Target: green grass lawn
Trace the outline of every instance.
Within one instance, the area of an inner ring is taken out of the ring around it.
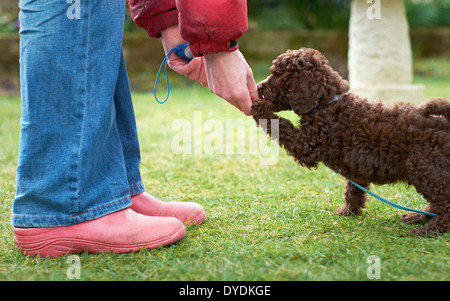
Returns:
[[[173,89],[169,99],[165,105],[156,104],[151,93],[133,93],[142,151],[142,174],[147,190],[167,201],[193,201],[202,204],[207,212],[207,219],[202,225],[188,226],[186,238],[171,246],[129,254],[108,254],[104,255],[80,254],[81,266],[81,280],[355,280],[369,280],[368,271],[373,263],[368,258],[376,255],[380,261],[380,280],[449,280],[450,234],[424,238],[413,236],[409,232],[418,226],[403,224],[399,219],[402,212],[371,198],[363,215],[359,217],[343,217],[334,215],[335,209],[343,203],[342,178],[323,166],[314,171],[298,166],[281,148],[273,165],[261,165],[267,155],[262,155],[260,147],[255,155],[251,150],[257,141],[268,143],[265,137],[250,120],[225,102],[214,96],[205,88]],[[25,256],[15,249],[10,223],[11,208],[14,195],[20,110],[19,97],[0,97],[0,280],[68,280],[67,272],[71,264],[68,257],[44,259]],[[372,187],[373,191],[395,202],[417,209],[423,208],[425,201],[410,187],[399,184]],[[177,154],[174,150],[176,137],[180,137],[180,130],[176,125],[184,122],[192,127],[183,137],[200,137],[204,147],[215,141],[216,152],[211,154],[203,149],[200,154],[195,154],[194,138],[186,148],[192,150],[191,154]],[[431,80],[420,78],[415,81],[426,84],[428,96],[450,97],[448,80]],[[227,153],[226,146],[231,140],[230,136],[243,143],[243,151]],[[242,120],[246,132],[241,132],[227,125],[227,121]],[[271,149],[273,156],[276,149]]]

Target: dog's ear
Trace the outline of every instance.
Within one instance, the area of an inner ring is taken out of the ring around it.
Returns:
[[[303,115],[317,107],[320,97],[318,94],[313,93],[310,87],[315,85],[309,80],[304,81],[300,82],[299,81],[297,86],[293,86],[289,89],[293,90],[288,92],[288,97],[289,104],[293,111],[298,115]]]
[[[290,67],[296,71],[290,73],[290,83],[288,95],[289,104],[297,115],[301,115],[311,111],[319,105],[327,103],[337,95],[347,92],[350,88],[347,81],[343,80],[341,76],[329,66],[328,61],[323,54],[314,49],[304,48],[295,53],[291,60]]]
[[[337,72],[333,70],[329,66],[329,70],[327,78],[328,85],[329,89],[328,89],[330,94],[334,94],[339,95],[346,93],[350,90],[350,87],[348,81],[344,80]]]
[[[325,79],[324,73],[321,71],[327,63],[326,58],[321,53],[314,49],[304,48],[301,49],[292,57],[290,65],[291,69],[290,80],[291,84],[289,88],[288,97],[289,103],[291,107],[297,115],[302,115],[312,110],[318,106],[320,99],[324,97],[326,93],[326,90],[323,84]]]

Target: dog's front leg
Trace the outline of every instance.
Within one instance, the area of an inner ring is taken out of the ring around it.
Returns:
[[[291,156],[300,164],[309,168],[315,168],[322,158],[323,152],[324,151],[316,132],[307,132],[301,128],[295,128],[291,121],[290,121],[275,114],[272,109],[271,104],[257,99],[253,104],[252,111],[252,115],[256,122],[260,126],[285,149],[287,153]],[[274,125],[275,122],[279,123]]]
[[[367,194],[347,180],[345,180],[344,187],[344,205],[337,209],[336,213],[347,216],[352,214],[356,215],[360,215],[362,210],[365,206],[367,198]],[[359,184],[362,186],[367,189],[371,186],[366,184],[365,185]]]
[[[293,155],[294,153],[299,151],[298,141],[300,141],[300,132],[298,128],[295,128],[291,121],[288,120],[277,115],[272,111],[271,104],[264,101],[258,100],[254,102],[252,109],[252,115],[256,122],[264,131],[270,135],[271,139],[277,140],[280,145],[285,148],[287,152]]]

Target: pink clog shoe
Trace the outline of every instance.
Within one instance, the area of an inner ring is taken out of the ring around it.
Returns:
[[[206,214],[202,206],[193,202],[164,202],[156,198],[145,192],[131,197],[132,204],[129,208],[141,214],[152,216],[174,217],[180,220],[183,224],[190,223],[197,224],[203,222],[206,218]]]
[[[20,228],[14,227],[14,240],[19,249],[27,255],[37,255],[41,257],[53,257],[85,251],[92,253],[103,253],[107,252],[122,253],[138,251],[143,248],[153,248],[168,245],[182,239],[186,233],[185,227],[178,219],[169,217],[152,217],[140,214],[128,208],[93,220],[68,226],[32,228]]]

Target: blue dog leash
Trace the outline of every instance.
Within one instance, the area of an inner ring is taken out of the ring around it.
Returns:
[[[172,53],[176,54],[176,55],[180,56],[189,61],[193,59],[193,55],[190,51],[188,42],[184,44],[181,44],[177,46],[170,50],[164,58],[160,66],[159,70],[157,74],[156,81],[154,87],[154,96],[157,102],[161,104],[165,103],[169,97],[170,90],[169,85],[169,81],[167,71],[167,63],[168,59]],[[159,80],[159,77],[163,66],[164,64],[166,78],[167,92],[167,93],[166,97],[164,101],[160,101],[157,97],[156,92],[157,85]]]

